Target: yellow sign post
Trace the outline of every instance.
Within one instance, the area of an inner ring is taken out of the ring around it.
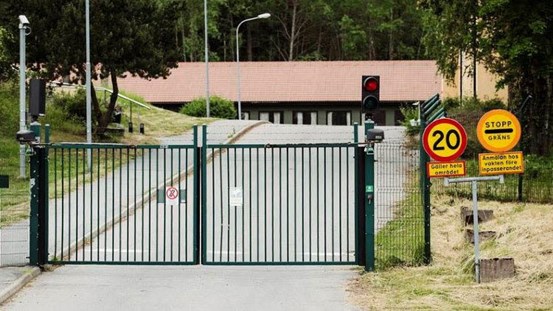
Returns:
[[[511,112],[501,109],[495,109],[484,114],[480,119],[477,126],[477,136],[479,141],[484,148],[492,152],[505,152],[514,148],[519,141],[521,136],[521,128],[519,120]]]

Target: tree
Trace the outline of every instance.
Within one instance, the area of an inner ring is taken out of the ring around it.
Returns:
[[[499,86],[506,84],[509,88],[509,108],[519,114],[523,127],[523,139],[522,146],[524,151],[544,155],[553,153],[553,133],[552,129],[553,113],[553,2],[547,1],[485,0],[467,2],[463,0],[427,0],[422,3],[429,14],[426,21],[429,42],[428,47],[438,63],[440,71],[448,77],[452,78],[458,66],[457,57],[459,51],[465,51],[476,60],[482,62],[487,68],[501,77]],[[525,106],[523,112],[521,105],[526,95],[532,95],[534,99]]]
[[[94,133],[102,135],[111,120],[119,92],[117,78],[128,74],[147,79],[163,78],[169,75],[169,69],[177,66],[178,51],[174,43],[174,22],[177,13],[181,8],[178,2],[160,2],[144,0],[92,0],[90,5],[91,13],[91,53],[92,77],[96,80],[109,78],[114,89],[107,107],[101,107],[92,86],[92,102],[97,122]],[[16,16],[22,13],[26,14],[31,23],[32,33],[27,40],[29,68],[52,80],[63,78],[68,78],[75,82],[84,83],[85,73],[85,30],[84,1],[78,0],[65,1],[55,0],[46,2],[29,0],[22,0],[17,2],[2,0],[7,8],[7,13],[0,18],[0,24],[13,33],[18,27],[11,19],[7,20],[6,16]],[[16,63],[17,45],[13,40],[8,46],[13,62]]]

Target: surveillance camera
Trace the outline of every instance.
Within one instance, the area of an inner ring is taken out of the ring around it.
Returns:
[[[35,133],[31,131],[27,130],[21,130],[16,133],[16,140],[18,140],[20,144],[29,143],[35,142],[36,140]]]
[[[20,23],[23,27],[29,26],[30,23],[29,22],[26,16],[24,15],[19,15],[19,19]]]

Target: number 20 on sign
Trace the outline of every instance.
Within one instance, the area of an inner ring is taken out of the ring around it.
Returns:
[[[462,125],[454,119],[448,118],[441,118],[430,123],[425,129],[423,136],[423,146],[428,155],[436,161],[453,161],[463,154],[466,148],[467,142],[467,137],[466,132]]]

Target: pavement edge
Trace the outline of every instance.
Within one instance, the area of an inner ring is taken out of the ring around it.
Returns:
[[[31,267],[29,271],[25,271],[21,276],[0,292],[0,304],[2,304],[15,294],[26,285],[41,273],[40,267]]]

